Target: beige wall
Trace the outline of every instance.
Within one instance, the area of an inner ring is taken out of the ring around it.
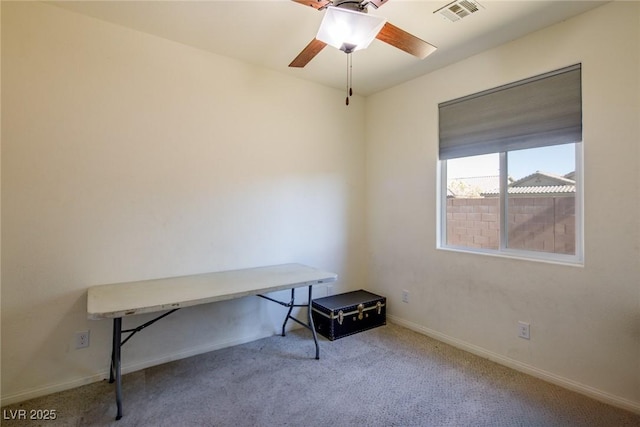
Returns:
[[[387,110],[386,120],[367,120],[367,156],[368,270],[370,287],[390,298],[389,311],[391,319],[484,356],[613,403],[640,411],[640,248],[638,244],[640,210],[638,192],[640,185],[639,165],[640,117],[640,2],[615,2],[368,98],[367,111],[372,113],[392,104],[401,107]],[[585,267],[579,267],[437,250],[438,103],[572,64],[582,61],[585,183]],[[517,338],[517,321],[531,322],[531,341]],[[402,289],[410,291],[410,303],[401,303]]]
[[[628,408],[640,410],[640,252],[640,129],[640,33],[640,3],[614,3],[371,97],[354,101],[348,110],[335,107],[342,93],[38,3],[2,3],[2,404],[101,379],[108,365],[110,323],[86,321],[85,288],[92,284],[297,261],[333,270],[342,276],[334,291],[365,287],[388,296],[391,319],[490,358]],[[436,250],[437,178],[437,103],[578,62],[583,62],[586,252],[585,268],[489,257]],[[281,308],[251,298],[180,311],[126,344],[125,371],[273,334],[280,323]],[[73,349],[74,332],[91,328],[91,346],[81,351]],[[531,322],[531,341],[517,339],[517,320]],[[307,113],[322,110],[329,126],[314,126]],[[392,104],[383,121],[364,114]],[[623,199],[625,215],[617,216],[608,208]],[[401,290],[410,290],[410,304],[401,303]],[[612,185],[612,176],[618,176],[625,185]]]
[[[305,263],[337,272],[341,276],[333,292],[363,286],[364,99],[357,97],[347,110],[340,92],[270,72],[169,41],[113,25],[40,3],[2,3],[2,404],[101,379],[108,368],[110,322],[86,320],[86,289],[89,285],[292,262]],[[138,335],[124,347],[124,371],[274,334],[279,330],[286,309],[254,297],[183,310]],[[74,349],[74,332],[91,329],[89,349]],[[323,111],[322,123],[315,121],[310,111]]]

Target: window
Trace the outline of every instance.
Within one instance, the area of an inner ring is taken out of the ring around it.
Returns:
[[[582,263],[582,178],[581,65],[576,65],[477,94],[440,104],[441,226],[440,247],[446,248],[573,263]]]

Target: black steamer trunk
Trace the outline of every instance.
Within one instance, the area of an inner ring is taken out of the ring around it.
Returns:
[[[386,324],[386,298],[364,290],[359,290],[312,300],[312,316],[316,331],[332,341],[350,335]]]

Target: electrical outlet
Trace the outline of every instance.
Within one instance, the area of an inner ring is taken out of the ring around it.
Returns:
[[[519,321],[518,324],[518,336],[524,339],[530,340],[530,324],[525,322]]]
[[[402,293],[402,302],[407,303],[409,303],[409,291],[407,290],[403,290]]]
[[[76,332],[75,337],[75,343],[76,349],[79,349],[89,347],[89,330],[85,330],[87,331]]]
[[[326,288],[327,292],[327,296],[329,296],[333,295],[333,285],[327,285]]]

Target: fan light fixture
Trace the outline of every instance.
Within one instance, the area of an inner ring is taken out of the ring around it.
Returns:
[[[386,19],[381,17],[368,14],[344,8],[334,7],[329,6],[326,11],[317,34],[316,39],[343,51],[347,54],[347,90],[346,105],[349,105],[349,100],[353,92],[351,86],[352,74],[351,55],[353,52],[367,48],[376,37],[386,23]]]
[[[348,53],[367,48],[376,37],[386,22],[386,19],[381,17],[338,7],[327,7],[326,11],[317,34],[316,38],[321,41],[336,48]]]
[[[368,48],[374,38],[422,59],[435,51],[436,47],[413,35],[387,22],[385,18],[367,15],[367,6],[379,7],[387,2],[387,0],[292,0],[295,2],[325,12],[319,29],[316,36],[296,57],[289,65],[289,67],[303,68],[326,46],[329,45],[345,52],[347,60],[347,92],[346,105],[349,105],[349,100],[353,92],[351,85],[352,79],[352,52]],[[458,2],[475,2],[475,0],[454,0]]]

